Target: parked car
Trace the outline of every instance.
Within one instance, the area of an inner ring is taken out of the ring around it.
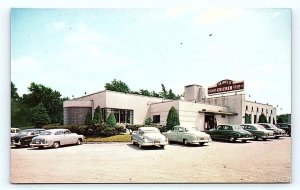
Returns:
[[[229,140],[230,142],[234,142],[237,140],[241,140],[242,142],[246,142],[249,140],[254,139],[252,134],[249,132],[245,130],[239,125],[219,125],[215,128],[217,129],[212,129],[205,131],[206,133],[210,134],[212,139],[221,140]]]
[[[265,129],[270,130],[272,130],[274,134],[274,139],[278,139],[278,138],[283,136],[285,135],[285,131],[282,129],[280,129],[273,124],[269,123],[258,123],[256,124],[262,125]]]
[[[285,123],[277,123],[276,126],[281,129],[285,130],[287,135],[291,137],[291,124]]]
[[[265,141],[266,140],[272,138],[274,138],[274,134],[273,131],[265,129],[264,127],[258,124],[242,124],[241,126],[246,130],[253,134],[254,139],[256,140],[261,139]]]
[[[45,129],[27,129],[22,131],[16,135],[11,137],[11,146],[14,146],[18,148],[20,147],[29,146],[31,142],[32,139],[40,134]]]
[[[164,146],[168,144],[168,139],[164,136],[161,133],[156,127],[140,127],[137,131],[133,131],[131,138],[132,144],[137,144],[141,149],[145,146],[158,146],[162,148],[164,148]]]
[[[173,129],[166,132],[161,133],[168,138],[169,143],[174,142],[181,142],[185,144],[185,145],[190,144],[198,144],[203,145],[211,141],[211,139],[210,135],[200,131],[196,128],[195,127],[191,127],[175,126]]]
[[[17,135],[19,133],[20,133],[21,130],[18,128],[11,128],[11,137]]]
[[[41,148],[48,147],[58,148],[63,145],[65,145],[76,144],[81,145],[84,139],[84,137],[83,135],[79,135],[75,133],[71,133],[71,131],[67,129],[49,129],[51,130],[46,130],[43,132],[38,136],[32,139],[32,141],[29,146]]]

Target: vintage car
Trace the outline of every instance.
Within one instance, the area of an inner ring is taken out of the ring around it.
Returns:
[[[243,142],[247,142],[247,140],[251,140],[253,139],[253,135],[249,132],[245,130],[239,125],[219,125],[215,128],[217,129],[212,129],[205,131],[208,134],[210,134],[212,139],[219,140],[228,140],[231,142],[235,142],[236,140],[240,140]]]
[[[203,145],[211,141],[211,139],[210,135],[207,134],[198,130],[197,128],[193,127],[188,127],[178,126],[174,126],[173,129],[166,132],[161,133],[168,138],[169,142],[169,143],[174,142],[181,142],[185,144],[185,145],[190,144],[198,144]]]
[[[286,134],[291,137],[291,124],[285,123],[277,123],[276,126],[281,129],[285,130]]]
[[[254,139],[256,140],[261,139],[265,141],[266,140],[272,138],[274,138],[274,134],[273,131],[269,130],[267,130],[262,126],[258,124],[242,124],[241,126],[246,130],[253,134]]]
[[[19,133],[20,133],[21,130],[18,128],[11,128],[11,137],[17,135]]]
[[[273,124],[269,123],[258,123],[256,124],[262,125],[265,129],[270,130],[272,130],[274,134],[274,139],[279,139],[277,138],[281,137],[285,136],[286,133],[285,132],[283,129],[280,129]]]
[[[164,136],[161,133],[156,127],[140,127],[137,131],[133,131],[131,138],[132,144],[137,144],[141,149],[145,146],[158,146],[162,148],[164,148],[164,146],[168,144],[168,139]]]
[[[67,129],[49,129],[51,130],[46,130],[43,132],[38,136],[32,139],[32,141],[29,146],[41,148],[48,147],[58,148],[63,145],[65,145],[76,144],[81,145],[84,139],[84,137],[83,135],[79,135],[75,133],[71,133],[71,131]]]
[[[29,146],[31,142],[32,139],[40,134],[45,129],[27,129],[22,131],[16,135],[11,137],[11,146],[14,146],[18,148],[21,147]]]

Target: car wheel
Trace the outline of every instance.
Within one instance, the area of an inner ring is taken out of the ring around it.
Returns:
[[[268,139],[266,138],[261,139],[264,141],[265,141]]]
[[[38,146],[39,149],[45,148],[42,146]]]
[[[257,136],[256,136],[254,136],[254,140],[256,140],[257,142],[258,138]]]
[[[275,136],[277,137],[274,137],[274,139],[279,139],[279,136]]]
[[[60,143],[58,142],[54,142],[53,144],[53,148],[59,148],[60,147]]]
[[[184,145],[188,145],[188,140],[184,139],[183,141]]]
[[[203,142],[198,143],[201,145],[199,146],[202,146],[206,143]]]
[[[16,148],[21,148],[21,145],[15,145]]]
[[[82,143],[82,140],[80,139],[78,139],[76,144],[79,145],[83,144]]]
[[[234,137],[230,137],[229,140],[231,142],[235,142],[236,140],[236,138]]]
[[[289,131],[288,136],[291,137],[291,132],[290,133]]]
[[[140,143],[138,146],[141,150],[143,147]]]
[[[248,141],[246,140],[242,140],[242,143],[246,143]]]
[[[160,148],[163,149],[165,148],[165,145],[160,145]]]

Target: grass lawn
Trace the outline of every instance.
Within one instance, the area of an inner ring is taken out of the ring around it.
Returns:
[[[107,137],[85,137],[84,142],[130,142],[131,140],[131,135],[127,134],[123,134],[125,135],[118,135]]]

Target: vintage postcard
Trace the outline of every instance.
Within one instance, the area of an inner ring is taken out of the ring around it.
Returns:
[[[218,8],[205,9],[181,6],[163,9],[43,9],[15,8],[11,9],[11,146],[10,177],[11,183],[277,183],[291,183],[292,153],[291,106],[291,9],[252,9]]]

